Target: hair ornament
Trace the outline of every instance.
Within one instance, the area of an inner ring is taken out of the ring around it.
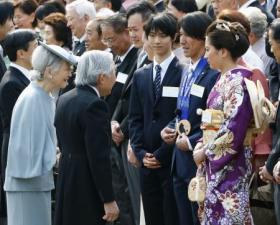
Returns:
[[[223,31],[226,31],[231,32],[230,25],[230,23],[228,23],[225,21],[223,22],[218,22],[216,25],[216,29]]]

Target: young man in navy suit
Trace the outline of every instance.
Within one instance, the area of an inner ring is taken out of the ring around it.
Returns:
[[[3,128],[3,139],[1,151],[1,168],[0,168],[2,180],[4,184],[5,176],[5,171],[7,160],[8,147],[10,132],[10,127],[12,112],[15,104],[19,96],[24,89],[28,86],[30,82],[29,71],[32,68],[31,63],[31,56],[34,49],[37,45],[36,36],[32,31],[19,29],[8,34],[3,42],[3,47],[5,52],[8,56],[11,62],[10,66],[4,75],[0,84],[0,106],[1,124]],[[0,195],[0,201],[3,205],[4,208],[5,206],[4,194],[2,197]]]
[[[129,115],[129,134],[131,142],[131,146],[137,158],[141,162],[140,175],[141,191],[146,225],[153,225],[157,224],[164,225],[178,225],[178,220],[177,209],[172,188],[172,182],[170,174],[170,165],[172,154],[172,147],[163,143],[160,136],[160,132],[175,115],[176,103],[181,76],[183,69],[178,60],[172,52],[172,44],[177,33],[177,20],[172,14],[163,13],[152,17],[145,26],[145,33],[153,49],[154,55],[154,59],[152,63],[143,67],[135,72],[131,92]]]
[[[196,145],[196,141],[202,137],[202,133],[200,129],[201,120],[201,116],[198,116],[196,112],[198,108],[205,109],[208,95],[216,81],[218,72],[210,69],[207,61],[204,57],[205,49],[205,33],[207,28],[211,23],[212,21],[210,17],[204,13],[200,12],[196,12],[188,14],[182,18],[180,32],[180,43],[184,51],[184,55],[191,58],[191,64],[189,69],[184,72],[177,102],[177,110],[178,114],[176,120],[188,120],[191,125],[191,129],[189,135],[182,135],[176,136],[174,119],[161,133],[163,140],[168,144],[172,145],[176,143],[173,154],[172,166],[173,186],[179,214],[180,225],[195,225],[200,224],[197,218],[197,204],[189,202],[187,195],[187,189],[190,179],[194,177],[196,172],[196,166],[193,159],[192,151]]]

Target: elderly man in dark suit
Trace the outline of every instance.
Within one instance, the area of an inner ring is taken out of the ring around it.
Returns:
[[[190,134],[177,137],[177,142],[173,154],[172,167],[173,183],[176,201],[179,213],[180,225],[195,225],[199,224],[197,216],[197,211],[198,207],[196,203],[192,203],[188,200],[187,193],[187,189],[190,179],[194,177],[197,168],[193,159],[193,150],[198,139],[202,138],[202,131],[200,130],[201,116],[197,116],[197,108],[205,109],[208,95],[217,79],[218,71],[212,70],[204,57],[205,49],[205,35],[207,27],[211,24],[212,20],[207,14],[200,12],[194,12],[188,14],[182,18],[181,22],[180,37],[180,43],[184,51],[184,55],[191,58],[191,64],[189,69],[184,72],[177,107],[178,111],[177,120],[188,119],[191,125]],[[176,139],[175,124],[175,119],[161,132],[163,140],[169,144],[174,144]],[[186,96],[189,102],[187,106],[181,104],[183,99],[182,96]],[[202,91],[200,92],[195,90],[196,87]],[[188,115],[188,118],[184,118],[184,114]]]
[[[63,95],[58,99],[55,122],[59,144],[62,154],[60,162],[58,182],[57,185],[57,201],[55,219],[55,225],[90,225],[94,224],[103,225],[106,221],[111,222],[115,220],[118,216],[118,208],[114,199],[110,161],[111,135],[109,110],[105,101],[99,97],[109,95],[115,81],[115,72],[113,58],[110,53],[97,50],[93,50],[85,53],[81,58],[77,68],[77,75],[75,80],[77,87]]]
[[[10,125],[12,113],[15,104],[19,96],[23,90],[27,87],[30,82],[30,78],[29,71],[32,68],[31,63],[31,56],[34,49],[37,45],[36,39],[36,35],[30,30],[17,30],[8,34],[5,39],[3,43],[3,47],[5,52],[10,59],[11,63],[8,69],[4,75],[0,84],[0,111],[2,123],[3,131],[3,139],[1,151],[1,175],[4,182],[5,178],[5,172],[7,160],[8,147],[10,131]]]
[[[137,55],[138,49],[134,47],[131,43],[127,27],[127,20],[123,15],[118,14],[105,19],[101,25],[103,41],[115,56],[116,70],[116,76],[117,74],[116,82],[112,90],[112,94],[105,99],[109,106],[111,115],[112,117],[121,98],[123,98],[123,93],[132,81],[133,74],[137,65]],[[120,141],[117,142],[114,137],[117,135],[124,139],[124,135],[127,135],[127,127],[125,123],[121,124],[120,117],[118,121],[117,121],[115,116],[112,123],[112,129],[114,144],[112,147],[111,155],[113,175],[113,185],[116,196],[116,199],[120,208],[120,223],[123,225],[134,225],[133,211],[131,205],[131,200],[128,191],[123,191],[128,189],[127,180],[124,172],[123,161],[121,157],[121,150]]]
[[[183,68],[179,63],[178,59],[172,52],[172,43],[177,32],[177,20],[173,15],[165,13],[159,14],[151,18],[145,27],[145,33],[152,47],[155,56],[153,63],[143,67],[135,72],[130,101],[129,116],[129,133],[132,149],[135,153],[137,158],[141,163],[140,174],[141,191],[146,225],[153,225],[157,224],[166,225],[178,225],[177,207],[175,202],[170,173],[170,165],[172,154],[172,145],[171,147],[163,143],[160,136],[160,131],[175,117],[176,101]]]

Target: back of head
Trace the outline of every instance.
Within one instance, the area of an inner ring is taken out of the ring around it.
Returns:
[[[160,13],[154,16],[155,17],[150,17],[150,18],[144,27],[145,35],[148,37],[150,33],[150,32],[154,31],[155,32],[159,32],[159,31],[166,35],[171,37],[173,40],[178,32],[178,25],[177,20],[175,16],[169,13],[163,12],[165,13]]]
[[[127,9],[127,19],[131,16],[135,14],[140,14],[143,22],[148,20],[151,14],[155,14],[156,13],[156,9],[155,8],[150,2],[146,1],[142,1],[133,5]]]
[[[112,27],[115,33],[120,33],[124,32],[127,28],[127,20],[125,16],[121,14],[118,14],[111,16],[103,20],[102,25],[103,26],[107,26]]]
[[[195,0],[170,0],[170,2],[177,10],[185,13],[189,13],[193,12],[198,11],[198,8]]]
[[[14,14],[14,8],[12,3],[7,1],[1,1],[0,4],[0,25],[4,25],[5,24],[7,20],[12,19]]]
[[[32,30],[24,29],[18,29],[8,33],[2,44],[4,51],[5,54],[7,54],[10,60],[10,61],[15,62],[17,59],[17,51],[19,50],[23,50],[27,51],[29,46],[29,44],[30,42],[35,40],[36,38],[36,34]]]
[[[117,12],[121,9],[122,5],[122,0],[110,0],[112,7],[111,9],[115,12]]]
[[[67,25],[67,21],[66,16],[60,13],[53,13],[45,17],[44,20],[43,20],[45,24],[51,26],[55,35],[55,39],[58,41],[60,41],[63,43],[62,47],[66,47],[71,50],[72,48],[72,34],[71,30]]]
[[[269,28],[271,35],[271,39],[272,37],[274,41],[275,39],[275,41],[280,43],[280,18],[278,18],[274,20],[271,24]]]
[[[240,12],[236,10],[225,9],[220,13],[218,14],[217,19],[224,20],[230,22],[237,22],[241,24],[245,29],[248,35],[249,35],[251,31],[250,24],[249,20],[247,19],[245,15],[244,15]]]
[[[93,3],[86,0],[78,0],[71,2],[72,3],[66,5],[66,11],[69,10],[73,10],[81,17],[88,16],[90,20],[91,19],[95,18],[96,14],[96,11]]]
[[[212,22],[212,20],[207,14],[203,12],[198,11],[196,12],[188,13],[188,14],[184,16],[180,22],[180,26],[187,35],[193,38],[201,40],[205,40],[205,34],[208,27]]]
[[[85,52],[81,57],[78,64],[77,69],[77,71],[75,81],[76,85],[91,85],[95,86],[97,83],[98,76],[102,74],[105,75],[109,76],[112,72],[114,69],[113,56],[111,53],[103,51],[97,50],[93,50],[91,51]]]
[[[257,38],[261,38],[265,32],[268,24],[267,21],[267,17],[259,8],[253,7],[248,7],[240,10],[246,17],[249,20],[250,24],[251,32],[255,34]]]
[[[64,14],[65,14],[65,9],[63,5],[60,2],[53,0],[45,2],[43,5],[41,5],[36,9],[35,16],[37,19],[42,20],[47,16],[51,14],[52,13],[58,12]]]
[[[221,49],[227,49],[231,55],[232,59],[235,60],[242,56],[248,49],[250,44],[249,41],[247,33],[245,29],[241,24],[237,22],[233,22],[233,23],[227,21],[221,20],[216,20],[209,26],[206,32],[206,35],[211,45],[213,45],[216,49],[220,50]]]

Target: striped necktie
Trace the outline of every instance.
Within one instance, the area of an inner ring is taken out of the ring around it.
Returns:
[[[156,76],[154,82],[154,90],[156,99],[158,99],[160,97],[161,83],[161,70],[162,68],[158,65],[156,65],[155,68],[156,72]]]

